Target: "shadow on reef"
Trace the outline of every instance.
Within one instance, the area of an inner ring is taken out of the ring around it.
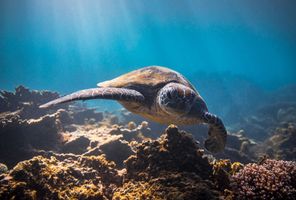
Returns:
[[[224,152],[212,156],[198,143],[206,138],[207,126],[191,126],[178,128],[172,124],[163,132],[165,126],[145,121],[141,118],[124,110],[119,111],[119,115],[108,112],[99,112],[94,109],[88,109],[82,104],[67,104],[51,109],[42,110],[38,109],[38,105],[56,97],[58,93],[31,91],[21,86],[14,93],[2,91],[0,98],[1,109],[0,118],[0,199],[68,199],[246,199],[255,198],[260,199],[285,197],[285,199],[294,199],[296,188],[295,162],[282,160],[295,160],[295,104],[287,103],[265,106],[257,113],[257,120],[237,123],[229,134],[226,148]],[[249,130],[256,130],[258,124],[268,133],[258,141],[255,137],[249,138]],[[271,159],[259,159],[267,156]],[[267,186],[262,186],[265,180]],[[287,192],[281,194],[282,189]]]

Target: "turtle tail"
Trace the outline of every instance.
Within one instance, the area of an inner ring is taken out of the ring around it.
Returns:
[[[78,91],[73,93],[54,100],[40,106],[38,107],[41,108],[46,108],[59,104],[77,100],[101,99],[108,99],[121,101],[140,102],[144,101],[144,96],[139,92],[135,90],[122,88],[94,88],[90,89],[87,89]]]
[[[225,127],[221,119],[217,116],[208,112],[205,112],[202,116],[202,118],[204,122],[209,124],[209,130],[208,135],[209,133],[209,137],[205,142],[205,148],[213,153],[216,153],[224,150],[226,144],[227,132]]]

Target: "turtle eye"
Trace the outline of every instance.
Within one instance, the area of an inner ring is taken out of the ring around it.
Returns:
[[[169,91],[167,94],[167,98],[172,99],[171,93]]]

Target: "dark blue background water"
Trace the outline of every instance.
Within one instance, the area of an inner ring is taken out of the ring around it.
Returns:
[[[264,90],[273,90],[296,82],[296,1],[259,1],[255,0],[247,1],[232,0],[226,1],[175,1],[171,0],[161,1],[146,1],[132,0],[128,1],[112,0],[85,1],[69,0],[53,0],[49,1],[31,0],[18,1],[10,0],[0,0],[0,89],[12,89],[21,83],[33,89],[44,89],[55,90],[64,93],[90,87],[95,87],[96,83],[116,76],[134,69],[149,65],[163,65],[179,71],[190,79],[207,99],[214,101],[219,105],[219,98],[212,99],[210,90],[219,85],[219,80],[228,79],[220,92],[225,93],[240,89],[241,80]],[[213,81],[207,82],[208,78]]]

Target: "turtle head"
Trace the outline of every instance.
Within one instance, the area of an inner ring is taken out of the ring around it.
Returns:
[[[190,88],[180,84],[176,83],[169,83],[159,91],[157,99],[157,103],[160,108],[167,113],[171,115],[175,115],[176,117],[183,116],[187,114],[198,114],[199,116],[206,111],[208,110],[204,101],[195,91]]]

